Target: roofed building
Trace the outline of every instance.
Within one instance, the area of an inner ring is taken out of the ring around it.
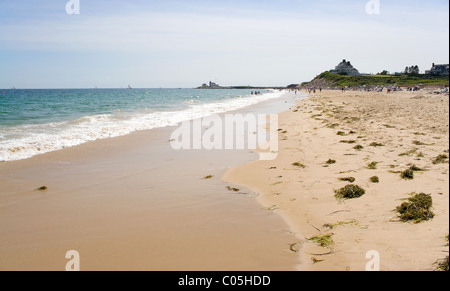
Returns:
[[[345,59],[337,66],[336,66],[334,70],[330,70],[331,73],[344,75],[353,76],[359,76],[361,75],[357,69],[353,67],[350,61],[346,61]]]
[[[449,74],[449,64],[437,64],[433,63],[431,69],[425,72],[426,75],[437,76],[448,76]]]

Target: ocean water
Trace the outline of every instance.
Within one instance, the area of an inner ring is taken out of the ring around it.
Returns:
[[[180,122],[238,109],[264,101],[282,96],[283,91],[259,90],[263,95],[251,95],[251,90],[213,90],[179,89],[68,89],[61,90],[54,89],[50,90],[0,90],[0,161],[11,161],[29,158],[35,155],[78,145],[86,142],[125,135],[135,131],[176,125]]]

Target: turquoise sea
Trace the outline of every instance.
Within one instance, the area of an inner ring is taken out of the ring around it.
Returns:
[[[135,131],[176,125],[180,122],[238,109],[274,98],[280,97],[284,92],[268,90],[259,90],[262,95],[251,95],[252,90],[209,90],[187,89],[54,89],[26,90],[16,89],[14,90],[0,90],[0,161],[8,161],[24,159],[40,154],[77,145],[94,140],[125,135]]]

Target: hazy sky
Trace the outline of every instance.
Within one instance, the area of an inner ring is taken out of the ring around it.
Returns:
[[[449,63],[449,0],[380,0],[380,13],[371,15],[366,12],[367,0],[316,0],[312,1],[294,0],[196,0],[161,1],[145,0],[80,0],[80,15],[66,14],[66,0],[0,0],[0,88],[94,88],[118,88],[130,85],[136,88],[173,87],[195,87],[211,80],[223,85],[283,86],[310,80],[323,71],[333,69],[344,57],[363,73],[377,73],[385,69],[391,72],[402,71],[406,66],[419,65],[421,71],[429,69],[432,63]]]

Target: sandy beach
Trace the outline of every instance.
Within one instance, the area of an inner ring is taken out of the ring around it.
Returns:
[[[161,128],[148,131],[140,131],[126,136],[101,140],[19,161],[0,163],[0,270],[49,270],[64,271],[68,261],[65,257],[67,251],[76,250],[80,253],[82,271],[99,270],[190,271],[294,271],[299,262],[298,256],[289,251],[289,244],[294,238],[285,222],[277,214],[262,208],[255,198],[257,193],[242,187],[237,192],[226,189],[235,185],[222,182],[220,178],[228,168],[255,160],[258,156],[249,150],[212,151],[204,150],[175,151],[171,148],[169,139],[174,128]],[[282,98],[243,109],[238,112],[262,112],[274,110],[284,111],[290,107],[287,103],[293,96]],[[45,191],[35,190],[42,186],[48,187]]]
[[[302,286],[302,276],[314,271],[449,271],[450,194],[449,1],[379,1],[130,1],[82,0],[0,1],[0,220],[0,271],[148,271],[154,286],[181,287],[261,287],[282,290],[284,285]],[[174,274],[170,280],[159,275],[162,271]]]
[[[396,92],[390,93],[324,91],[293,103],[300,95],[288,94],[277,100],[263,103],[238,112],[269,113],[286,111],[279,115],[279,155],[275,161],[259,161],[253,151],[175,151],[170,148],[169,138],[174,129],[168,128],[137,132],[126,136],[92,142],[24,160],[0,163],[0,231],[0,270],[63,270],[67,261],[64,256],[68,250],[80,251],[82,270],[150,270],[289,271],[293,270],[322,271],[358,271],[366,269],[368,251],[376,251],[380,257],[380,269],[384,271],[411,270],[435,270],[437,261],[448,256],[447,236],[449,231],[449,179],[448,158],[442,163],[432,163],[438,155],[448,155],[449,141],[449,95],[435,95],[430,92]],[[416,224],[401,222],[395,210],[412,192],[432,194],[434,219]],[[365,195],[357,199],[338,201],[334,191],[351,183],[340,178],[354,178],[354,183],[367,190]],[[414,165],[420,168],[412,180],[402,179],[400,172]],[[321,246],[312,237],[330,237],[330,245]],[[369,181],[372,176],[379,177],[379,184]],[[228,190],[227,186],[239,188],[237,192]],[[44,191],[35,190],[44,185],[49,188]],[[374,170],[367,166],[376,161]]]
[[[280,115],[280,149],[278,159],[271,161],[256,161],[231,169],[223,176],[223,180],[247,187],[261,194],[258,199],[267,208],[283,217],[296,237],[289,246],[290,251],[301,256],[300,270],[363,271],[372,257],[365,257],[371,250],[379,254],[380,270],[385,271],[396,271],[435,270],[437,261],[448,256],[449,210],[449,177],[448,158],[439,163],[433,162],[440,154],[448,157],[449,141],[449,95],[436,95],[424,90],[419,92],[401,92],[383,93],[352,91],[323,91],[301,101],[287,112]],[[400,221],[396,210],[413,192],[432,194],[434,219],[418,223]],[[351,183],[341,178],[354,178],[353,184],[361,187],[366,191],[363,197],[341,201],[335,198],[335,191]],[[400,173],[414,165],[419,168],[412,180],[403,179]],[[329,243],[320,247],[314,237],[326,237],[330,239]],[[378,183],[371,182],[371,177],[378,177]]]

